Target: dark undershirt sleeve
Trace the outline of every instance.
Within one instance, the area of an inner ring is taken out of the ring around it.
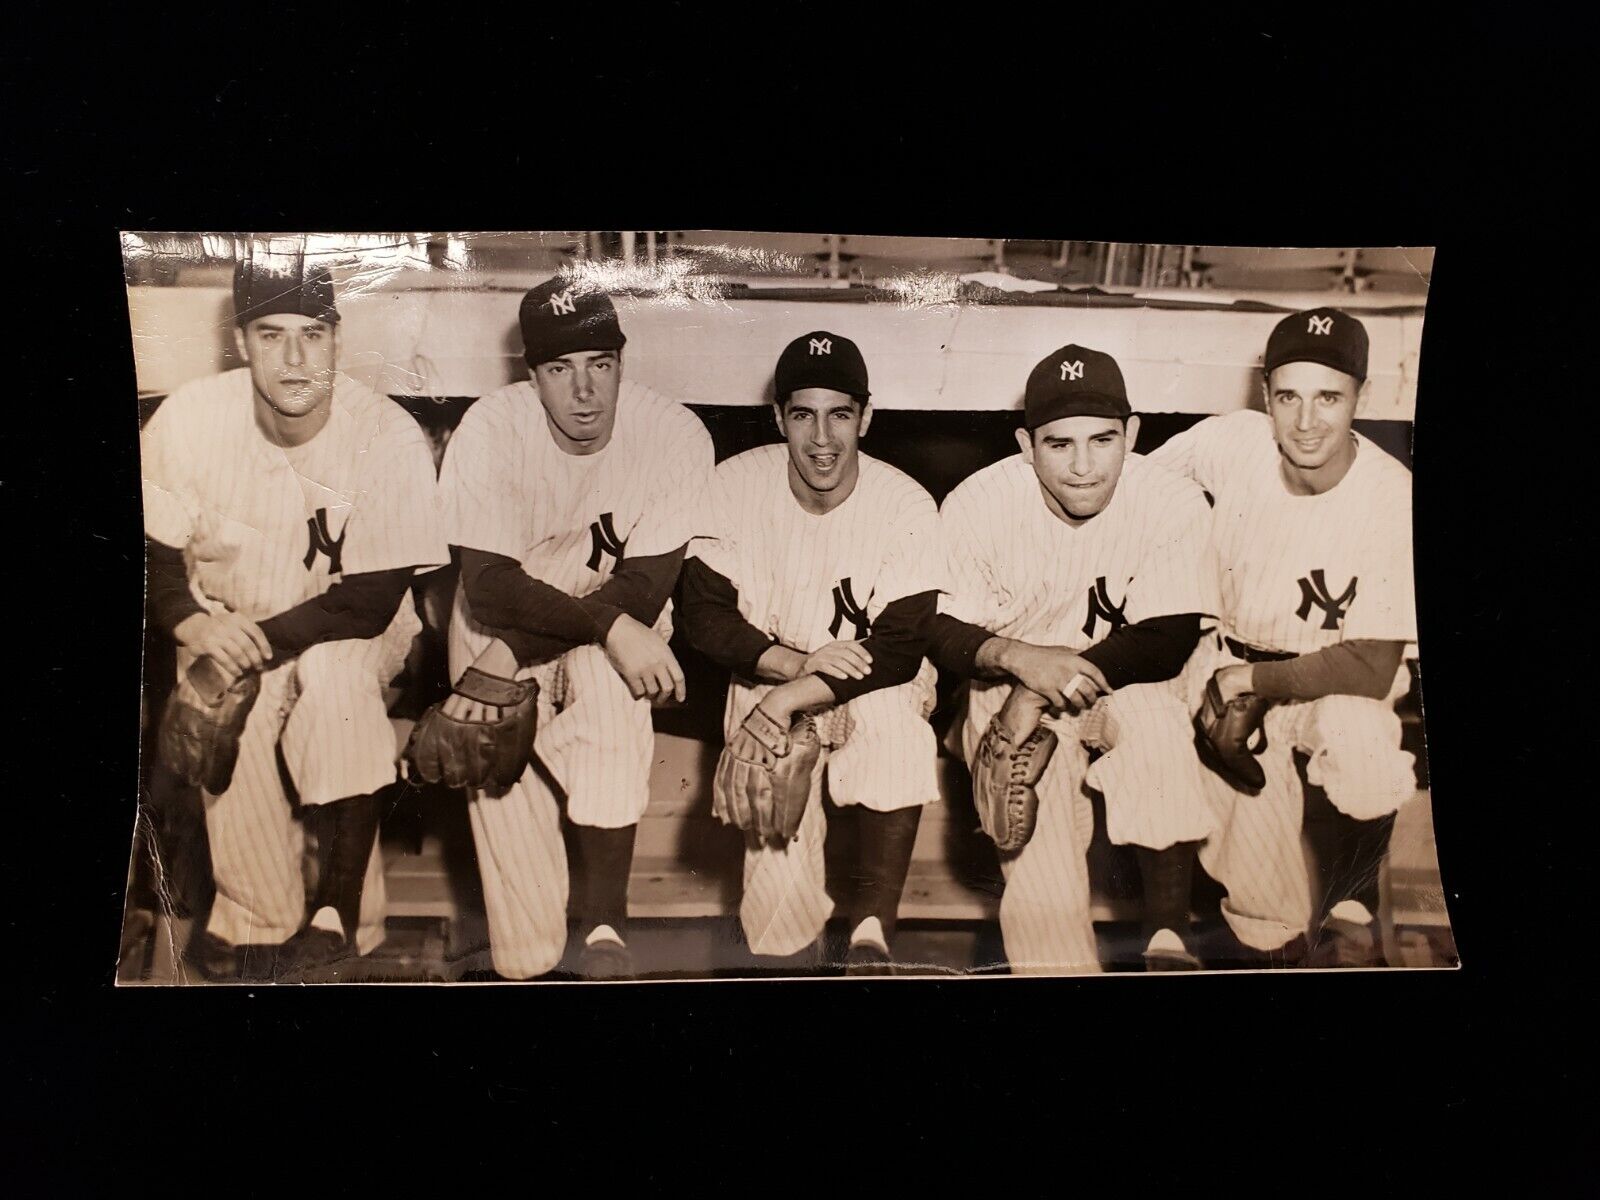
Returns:
[[[189,590],[185,563],[182,550],[146,537],[148,608],[152,621],[170,635],[178,624],[189,617],[204,610]]]
[[[756,662],[777,642],[748,622],[738,611],[738,591],[728,579],[708,566],[699,557],[690,557],[684,562],[679,600],[684,633],[695,648],[736,675],[748,680],[756,679]]]
[[[936,614],[929,623],[927,654],[939,670],[963,679],[970,679],[976,676],[975,658],[981,646],[995,635],[979,626],[963,621],[948,614]]]
[[[528,575],[516,560],[503,556],[461,546],[461,581],[476,622],[498,631],[513,630],[559,638],[574,646],[595,642],[600,634],[595,619],[577,600],[560,590]]]
[[[894,600],[886,605],[873,624],[871,633],[862,643],[872,656],[871,668],[863,679],[839,679],[826,675],[817,675],[833,693],[837,702],[842,703],[871,692],[909,682],[916,677],[927,648],[929,625],[935,615],[938,593],[931,590]]]
[[[409,568],[347,575],[318,596],[258,623],[272,647],[274,662],[293,657],[315,645],[329,641],[376,638],[391,624],[410,584],[414,572]]]
[[[1097,666],[1113,689],[1140,683],[1154,683],[1174,678],[1181,672],[1199,640],[1201,618],[1198,613],[1154,617],[1118,628],[1100,642],[1081,652],[1081,657]]]
[[[575,601],[591,616],[597,631],[596,641],[603,644],[617,618],[624,614],[647,626],[653,626],[671,593],[683,563],[683,548],[668,553],[622,561],[614,574],[592,593]],[[523,667],[549,661],[582,644],[562,637],[511,628],[489,627],[505,642]]]
[[[1402,642],[1358,639],[1338,643],[1316,652],[1281,661],[1256,663],[1251,674],[1257,695],[1274,700],[1308,701],[1338,694],[1359,696],[1380,700],[1387,696],[1394,681],[1405,649]]]

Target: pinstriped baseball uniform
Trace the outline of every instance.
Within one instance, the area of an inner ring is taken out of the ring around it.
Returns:
[[[1156,617],[1216,610],[1215,568],[1207,542],[1209,511],[1198,486],[1131,453],[1107,508],[1075,528],[1047,509],[1035,471],[1019,454],[981,470],[951,492],[940,511],[952,585],[940,611],[1009,639],[1084,651],[1120,626]],[[1092,812],[1084,784],[1104,792],[1110,840],[1157,848],[1205,837],[1214,826],[1203,792],[1202,769],[1189,744],[1189,712],[1173,684],[1135,684],[1118,689],[1085,714],[1044,717],[1058,737],[1058,747],[1038,786],[1040,807],[1034,836],[1021,851],[1001,858],[1007,882],[1000,910],[1007,956],[1015,973],[1095,972],[1099,967],[1092,922],[1086,854],[1092,833]],[[1012,689],[1012,681],[971,681],[962,748],[970,765],[987,728]],[[1107,751],[1090,766],[1088,748]]]
[[[936,505],[924,489],[901,471],[861,453],[856,488],[840,506],[821,516],[803,510],[789,489],[787,445],[760,446],[718,465],[709,521],[716,538],[695,541],[690,551],[738,588],[740,616],[790,648],[807,654],[834,640],[861,640],[889,602],[944,587]],[[808,946],[821,932],[834,907],[824,887],[823,852],[827,821],[820,800],[824,780],[832,801],[885,812],[930,803],[938,798],[935,739],[927,720],[934,704],[935,670],[926,660],[909,683],[872,691],[826,711],[817,721],[824,746],[797,839],[786,847],[747,850],[740,914],[750,948],[757,954],[790,955]],[[724,724],[729,739],[772,686],[735,679],[730,682]]]
[[[684,404],[625,379],[619,385],[614,431],[606,447],[593,455],[568,455],[553,441],[535,384],[525,381],[501,389],[472,404],[447,447],[439,481],[450,543],[516,559],[530,576],[579,598],[609,579],[620,557],[665,554],[690,540],[692,514],[701,511],[714,463],[713,442],[699,419]],[[587,645],[518,674],[541,683],[535,753],[565,793],[569,818],[580,824],[613,829],[635,824],[645,812],[654,742],[649,700],[634,699],[599,645]],[[568,877],[557,796],[532,766],[504,796],[473,792],[470,813],[485,892],[495,969],[508,977],[527,978],[550,971],[559,960],[566,942]],[[449,635],[450,670],[456,680],[492,640],[474,620],[464,589],[458,586]],[[670,603],[654,627],[665,638],[671,635]]]
[[[417,422],[395,402],[342,375],[337,376],[328,423],[309,443],[285,450],[268,442],[256,427],[251,373],[241,369],[191,382],[173,392],[151,418],[140,437],[146,526],[149,537],[184,550],[192,593],[208,612],[230,610],[258,622],[323,593],[342,575],[438,565],[449,561],[436,502],[431,452]],[[375,639],[326,642],[262,673],[261,690],[241,738],[238,763],[227,791],[204,797],[217,893],[208,928],[227,943],[281,943],[304,923],[303,835],[279,776],[279,749],[301,804],[322,804],[375,791],[397,779],[395,739],[381,690],[399,671],[420,623],[408,595],[387,630]],[[365,954],[382,940],[384,897],[380,854],[375,845],[367,874],[356,946]],[[185,672],[195,656],[180,646],[178,668]]]
[[[1279,452],[1267,414],[1250,411],[1209,418],[1165,444],[1151,457],[1187,474],[1214,496],[1213,535],[1222,568],[1222,634],[1259,649],[1303,655],[1351,638],[1414,642],[1417,638],[1412,564],[1410,471],[1369,440],[1356,433],[1357,454],[1346,476],[1328,492],[1310,496],[1292,495],[1281,480]],[[1327,791],[1330,801],[1353,818],[1371,819],[1395,812],[1415,791],[1414,756],[1400,749],[1401,726],[1392,706],[1408,689],[1408,673],[1403,665],[1385,702],[1340,694],[1309,702],[1275,704],[1266,714],[1265,788],[1259,797],[1242,797],[1208,771],[1207,792],[1221,827],[1200,852],[1204,867],[1229,890],[1223,912],[1240,940],[1256,949],[1275,950],[1306,929],[1312,917],[1310,886],[1300,840],[1303,795],[1291,756],[1296,747],[1310,756],[1307,778]],[[1205,683],[1217,668],[1237,660],[1217,636],[1207,636],[1185,669],[1183,681],[1192,710],[1198,708]]]

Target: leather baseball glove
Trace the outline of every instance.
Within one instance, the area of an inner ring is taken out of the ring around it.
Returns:
[[[812,775],[822,750],[814,719],[802,715],[787,731],[757,705],[741,725],[739,733],[721,753],[714,778],[713,811],[717,819],[745,830],[762,842],[781,847],[796,836],[810,795]]]
[[[1196,749],[1202,762],[1235,789],[1249,795],[1258,795],[1265,783],[1264,770],[1256,757],[1267,747],[1263,718],[1272,701],[1251,693],[1243,693],[1224,705],[1215,673],[1207,683],[1201,707],[1194,719]]]
[[[216,796],[227,790],[237,761],[239,741],[249,714],[259,694],[259,676],[254,672],[245,672],[230,682],[225,671],[210,656],[199,657],[179,680],[167,702],[158,733],[158,755],[179,778]]]
[[[979,745],[972,769],[973,797],[983,831],[1004,854],[1019,851],[1034,834],[1039,803],[1036,786],[1059,744],[1055,733],[1040,722],[1043,712],[1043,698],[1018,684],[990,723]]]
[[[457,788],[506,788],[517,781],[529,764],[536,729],[538,685],[535,680],[510,680],[469,667],[453,690],[456,694],[499,711],[496,719],[472,722],[447,715],[439,703],[428,709],[417,722],[404,753],[413,778]]]

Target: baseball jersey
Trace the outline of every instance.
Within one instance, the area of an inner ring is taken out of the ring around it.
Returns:
[[[864,639],[882,610],[892,601],[945,587],[935,502],[921,486],[899,470],[861,453],[858,477],[853,493],[834,510],[818,516],[802,508],[789,488],[787,445],[762,446],[729,459],[717,467],[706,523],[714,529],[716,537],[696,540],[689,551],[737,587],[740,614],[752,625],[791,648],[806,654],[831,641]]]
[[[1035,470],[1018,454],[980,470],[947,495],[940,513],[951,585],[939,611],[1003,637],[1078,650],[1086,649],[1122,626],[1157,616],[1217,612],[1215,568],[1208,544],[1209,510],[1199,486],[1135,453],[1128,456],[1110,502],[1099,514],[1074,527],[1048,509]]]
[[[1280,474],[1281,455],[1269,415],[1251,410],[1207,419],[1167,442],[1150,457],[1189,476],[1214,496],[1213,537],[1221,567],[1222,618],[1234,637],[1258,648],[1297,654],[1309,653],[1346,639],[1416,641],[1411,525],[1411,473],[1367,438],[1354,434],[1358,453],[1344,478],[1325,494],[1304,496],[1290,493]]]
[[[440,481],[448,540],[454,544],[518,560],[528,575],[577,598],[589,594],[607,580],[625,553],[640,557],[670,552],[690,540],[694,514],[701,512],[715,459],[711,438],[700,421],[684,404],[626,379],[620,383],[613,434],[605,448],[591,455],[568,454],[555,443],[535,383],[520,381],[481,398],[470,407],[447,446]]]
[[[262,620],[321,594],[341,575],[444,565],[450,559],[438,510],[432,452],[416,419],[393,401],[340,373],[336,378],[328,424],[304,445],[286,449],[269,442],[256,424],[253,383],[246,368],[185,383],[164,400],[140,434],[146,529],[150,538],[184,550],[190,585],[201,602],[219,603],[250,620]]]

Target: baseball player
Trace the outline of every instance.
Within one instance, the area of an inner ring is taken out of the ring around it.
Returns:
[[[485,893],[494,968],[503,977],[525,979],[547,973],[560,961],[567,941],[568,869],[558,802],[564,797],[584,868],[578,972],[590,978],[628,978],[634,971],[626,940],[627,894],[637,823],[646,809],[653,748],[652,703],[684,700],[684,677],[667,644],[671,631],[670,596],[689,536],[686,519],[702,502],[715,463],[712,442],[702,423],[683,404],[623,378],[624,334],[609,296],[558,277],[526,293],[519,310],[520,329],[532,377],[482,397],[467,411],[445,451],[440,482],[449,540],[460,552],[461,574],[450,625],[450,668],[459,688],[468,667],[505,680],[532,680],[538,685],[535,761],[510,788],[470,788],[470,816]],[[458,693],[444,707],[453,716],[474,720],[485,706]]]
[[[1360,320],[1329,307],[1286,316],[1270,333],[1264,357],[1264,412],[1247,411],[1209,418],[1163,445],[1151,458],[1190,476],[1214,497],[1214,539],[1221,562],[1222,628],[1202,642],[1184,675],[1192,707],[1200,710],[1197,746],[1213,770],[1207,776],[1220,827],[1201,852],[1201,862],[1229,891],[1223,913],[1238,939],[1269,962],[1303,960],[1309,965],[1378,965],[1382,955],[1376,922],[1378,874],[1397,809],[1415,792],[1414,757],[1400,748],[1401,726],[1393,706],[1409,687],[1402,652],[1417,638],[1411,552],[1410,471],[1352,428],[1368,374],[1368,336]],[[1334,861],[1321,863],[1328,890],[1314,910],[1301,841],[1303,792],[1293,757],[1307,755],[1306,778],[1325,791],[1341,825]],[[1233,745],[1206,736],[1224,714],[1240,710],[1264,732],[1266,747]]]
[[[747,837],[740,916],[749,947],[757,956],[813,956],[834,905],[824,887],[824,782],[834,804],[859,807],[861,839],[846,973],[893,973],[890,945],[922,806],[937,799],[934,738],[927,719],[933,705],[936,674],[924,658],[924,637],[943,578],[935,502],[908,476],[858,450],[872,419],[867,369],[858,346],[843,336],[820,329],[798,337],[781,352],[775,370],[775,419],[784,442],[735,455],[717,468],[709,521],[714,536],[693,542],[681,590],[683,628],[695,646],[732,672],[724,719],[727,746],[718,773],[718,812],[743,802],[724,785],[728,764],[767,766],[802,722],[810,733],[816,763],[800,779],[802,812],[792,838]]]
[[[1109,354],[1069,344],[1040,360],[1027,379],[1019,454],[981,470],[948,494],[940,512],[951,582],[930,636],[930,653],[941,668],[972,680],[961,744],[980,792],[980,753],[987,738],[1021,746],[1041,720],[1056,745],[1037,783],[1036,827],[1020,848],[1000,855],[1006,883],[999,914],[1007,956],[1015,973],[1098,972],[1086,856],[1094,822],[1086,785],[1104,793],[1109,840],[1136,846],[1145,889],[1146,969],[1192,969],[1200,965],[1188,948],[1189,895],[1196,845],[1213,829],[1200,768],[1190,748],[1189,709],[1171,680],[1178,675],[1200,636],[1201,618],[1216,608],[1207,538],[1209,510],[1198,486],[1132,452],[1140,424],[1132,413],[1120,368]]]
[[[449,561],[437,510],[432,460],[423,431],[402,407],[337,371],[339,316],[328,271],[292,258],[281,270],[254,256],[239,264],[234,277],[235,345],[248,366],[185,384],[163,401],[141,435],[151,613],[177,642],[179,682],[163,720],[161,746],[167,764],[201,787],[217,892],[208,922],[189,947],[191,960],[213,978],[276,974],[281,978],[370,950],[383,938],[384,890],[377,846],[378,792],[396,780],[396,747],[382,695],[421,627],[408,591],[414,572]],[[306,829],[315,836],[321,862],[309,904],[301,874]]]

